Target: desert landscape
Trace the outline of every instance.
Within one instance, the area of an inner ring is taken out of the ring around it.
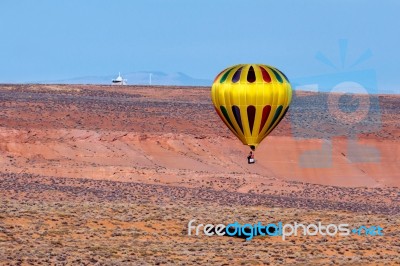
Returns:
[[[214,110],[210,98],[210,88],[198,87],[2,84],[0,90],[0,265],[148,265],[211,265],[342,265],[400,265],[400,255],[400,95],[341,95],[297,91],[287,115],[273,132],[256,150],[256,165],[247,164],[246,156],[249,151],[224,125]],[[284,241],[278,237],[256,237],[250,241],[232,237],[188,236],[187,225],[192,218],[201,223],[227,223],[237,221],[243,223],[270,222],[347,223],[353,226],[382,226],[385,236],[352,235],[345,237],[293,236]],[[356,104],[366,100],[370,103],[367,107]]]

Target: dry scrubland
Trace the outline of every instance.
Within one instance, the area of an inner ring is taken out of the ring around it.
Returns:
[[[355,265],[400,264],[400,216],[399,161],[400,96],[373,96],[380,109],[371,109],[367,120],[355,126],[348,122],[339,127],[332,116],[324,111],[328,95],[303,93],[296,96],[287,117],[268,140],[257,150],[257,165],[248,166],[243,157],[249,151],[234,139],[215,115],[209,99],[209,90],[204,88],[79,86],[55,85],[1,85],[0,90],[0,166],[0,264],[60,264],[216,264],[255,264],[327,265],[350,264]],[[347,223],[353,226],[366,225],[381,225],[386,236],[380,237],[351,236],[345,237],[290,237],[285,242],[276,237],[257,238],[247,242],[240,239],[224,237],[187,236],[187,222],[193,218],[202,223],[225,223],[237,221],[244,223],[266,222]],[[306,168],[299,166],[299,159],[304,151],[319,149],[327,137],[332,137],[332,166],[324,168]],[[336,130],[336,135],[357,134],[359,144],[377,148],[380,153],[380,161],[355,162],[348,153],[346,137],[325,134]],[[369,130],[377,124],[378,130]]]

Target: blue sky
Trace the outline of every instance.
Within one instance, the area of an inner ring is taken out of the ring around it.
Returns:
[[[140,1],[118,0],[114,1],[94,0],[1,0],[0,8],[0,82],[24,82],[62,79],[90,75],[104,75],[145,70],[171,72],[182,72],[197,78],[211,79],[227,66],[240,63],[261,63],[273,65],[285,72],[290,79],[363,70],[372,70],[376,75],[377,86],[381,90],[399,92],[400,78],[398,74],[400,58],[400,48],[399,19],[400,1],[336,0],[261,1],[209,0],[198,1],[176,0],[147,0]],[[336,69],[317,59],[316,54],[322,55],[332,62]],[[350,67],[363,54],[368,56],[356,66]],[[339,41],[343,47],[348,46],[340,56]]]

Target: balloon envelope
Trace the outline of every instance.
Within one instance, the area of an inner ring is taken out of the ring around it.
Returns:
[[[212,86],[211,95],[215,109],[221,119],[232,132],[241,140],[243,144],[248,145],[253,149],[278,125],[285,115],[289,107],[292,97],[292,91],[291,86],[286,76],[276,68],[270,66],[258,64],[240,64],[225,69],[216,77]]]

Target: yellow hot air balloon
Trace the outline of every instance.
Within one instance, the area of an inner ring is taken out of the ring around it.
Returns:
[[[291,86],[286,76],[276,68],[267,65],[257,64],[240,64],[225,69],[215,78],[211,92],[212,101],[217,112],[221,119],[226,125],[244,144],[250,146],[253,151],[257,146],[279,123],[285,115],[289,107],[292,97],[292,91]]]

